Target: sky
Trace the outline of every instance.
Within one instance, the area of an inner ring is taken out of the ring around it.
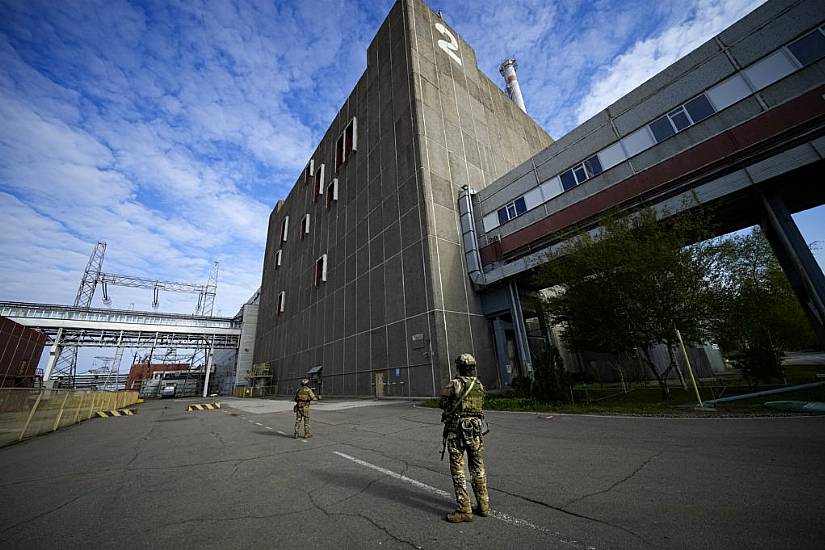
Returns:
[[[215,313],[232,316],[260,284],[267,220],[275,201],[286,196],[297,175],[366,66],[366,48],[392,5],[391,0],[246,1],[0,0],[0,287],[0,300],[72,303],[85,265],[96,241],[108,242],[103,271],[187,282],[205,283],[212,261],[221,262]],[[519,59],[519,77],[529,112],[554,138],[561,136],[758,6],[759,0],[477,0],[472,3],[446,0],[433,4],[476,51],[481,68],[499,85],[498,63],[507,55]],[[111,288],[112,307],[150,310],[151,291]],[[825,216],[821,210],[796,216],[808,241],[825,240]],[[166,294],[160,297],[162,311],[193,312],[195,296]]]

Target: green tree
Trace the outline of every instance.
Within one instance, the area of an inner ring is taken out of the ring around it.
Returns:
[[[568,392],[570,388],[570,378],[564,367],[563,361],[557,348],[551,345],[537,357],[534,365],[535,369],[535,379],[532,384],[531,393],[534,398],[544,403],[566,401],[568,398]]]
[[[718,247],[716,270],[718,274],[714,279],[714,315],[712,319],[715,336],[721,347],[752,386],[782,376],[781,351],[816,348],[815,336],[801,307],[764,234],[757,228],[748,234],[726,238]]]
[[[684,244],[700,240],[706,234],[706,217],[701,215],[673,217],[666,223],[657,222],[655,211],[648,209],[628,218],[613,218],[606,222],[597,238],[587,234],[573,240],[543,266],[537,276],[538,285],[551,288],[545,304],[553,321],[565,327],[562,339],[572,352],[591,351],[608,353],[613,357],[618,370],[621,359],[638,355],[659,383],[664,400],[670,397],[667,379],[677,365],[674,351],[677,327],[687,341],[703,341],[706,334],[706,319],[710,304],[707,291],[714,264],[712,243]],[[665,344],[670,358],[668,366],[660,372],[652,360],[651,349],[658,344]]]

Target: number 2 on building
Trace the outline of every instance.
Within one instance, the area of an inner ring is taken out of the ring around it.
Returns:
[[[456,62],[460,65],[462,65],[462,60],[455,54],[458,50],[458,44],[456,39],[452,33],[443,25],[440,23],[436,23],[435,27],[437,31],[449,39],[449,41],[443,40],[438,40],[437,45],[443,50]]]

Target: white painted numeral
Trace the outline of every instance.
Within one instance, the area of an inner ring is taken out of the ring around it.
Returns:
[[[438,46],[443,50],[456,62],[460,65],[462,65],[461,59],[457,56],[455,52],[458,52],[458,44],[456,39],[450,31],[440,23],[436,23],[435,26],[436,30],[449,39],[449,41],[443,40],[438,40]]]

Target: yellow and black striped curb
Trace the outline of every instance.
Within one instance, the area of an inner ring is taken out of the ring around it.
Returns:
[[[134,415],[134,410],[126,408],[122,408],[124,409],[120,409],[101,411],[97,411],[97,416],[102,417],[108,417],[129,416]]]
[[[188,405],[187,412],[195,411],[196,410],[200,411],[205,410],[215,410],[221,408],[221,402],[214,402],[212,403],[192,404]]]

